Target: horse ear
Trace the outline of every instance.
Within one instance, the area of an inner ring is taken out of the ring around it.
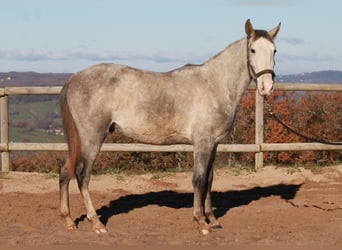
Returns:
[[[280,22],[277,27],[274,28],[268,32],[272,39],[275,39],[279,31],[281,26],[281,22]]]
[[[253,26],[252,25],[250,19],[248,19],[245,24],[245,31],[247,35],[247,37],[251,37],[254,32]]]

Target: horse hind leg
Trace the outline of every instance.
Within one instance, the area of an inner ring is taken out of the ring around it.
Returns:
[[[76,175],[78,186],[79,188],[86,207],[88,220],[92,222],[94,231],[98,233],[103,233],[107,231],[105,227],[98,218],[95,210],[92,203],[89,192],[88,187],[89,184],[91,171],[96,157],[102,144],[104,137],[97,138],[94,136],[95,140],[92,140],[92,144],[88,141],[84,140],[86,145],[91,145],[82,150],[81,151],[81,161],[74,162],[77,165],[75,173]],[[75,169],[69,164],[72,164],[69,157],[68,157],[65,164],[60,170],[59,180],[60,192],[60,208],[61,214],[65,219],[65,224],[66,228],[71,230],[76,229],[76,224],[72,219],[70,215],[69,198],[69,185],[71,178],[72,173],[70,173],[70,169]],[[99,143],[94,143],[96,141]]]
[[[85,145],[89,145],[82,150],[82,160],[83,164],[78,166],[76,170],[76,175],[78,186],[86,208],[87,218],[93,225],[93,230],[99,234],[108,232],[105,225],[100,221],[92,203],[89,191],[89,185],[92,168],[96,157],[100,149],[103,140],[105,136],[99,138],[97,143],[93,144],[85,143]],[[91,142],[94,143],[94,140]]]
[[[93,225],[93,230],[99,234],[108,232],[104,224],[102,224],[98,217],[98,216],[91,200],[91,199],[88,186],[89,186],[91,167],[89,166],[93,165],[93,161],[85,159],[84,162],[84,166],[81,167],[81,169],[77,169],[77,173],[76,174],[77,180],[81,195],[83,199],[86,208],[87,218]]]
[[[65,224],[66,228],[71,230],[76,229],[76,225],[74,221],[72,220],[70,215],[69,200],[69,184],[71,177],[70,179],[69,170],[69,163],[70,165],[69,159],[67,159],[65,164],[60,169],[59,179],[60,195],[60,202],[61,206],[60,207],[60,211],[62,216],[65,220]]]

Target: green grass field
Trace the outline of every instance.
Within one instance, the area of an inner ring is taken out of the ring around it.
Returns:
[[[16,103],[9,105],[9,109],[10,119],[27,119],[32,118],[36,115],[37,117],[41,118],[47,115],[48,113],[53,112],[58,112],[58,114],[60,110],[59,106],[59,103],[53,100],[54,101],[33,102],[26,102]]]
[[[57,112],[59,115],[59,103],[55,100],[50,101],[32,102],[26,102],[14,103],[9,106],[9,118],[10,122],[9,127],[9,141],[18,142],[64,142],[64,136],[50,134],[45,131],[41,131],[37,128],[26,129],[18,126],[12,126],[17,121],[32,120],[37,121],[46,117],[48,113],[53,113]],[[61,124],[61,118],[53,118],[52,121]]]
[[[39,131],[26,131],[20,128],[10,126],[9,129],[9,141],[12,142],[42,142],[40,143],[49,142],[65,142],[64,140],[64,136],[54,135],[49,134],[45,132]]]

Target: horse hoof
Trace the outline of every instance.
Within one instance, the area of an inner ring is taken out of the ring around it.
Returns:
[[[199,226],[199,230],[202,235],[207,235],[211,232],[211,228],[210,225],[209,225],[205,223],[206,224],[200,225]]]
[[[97,224],[93,226],[93,230],[98,234],[104,234],[108,232],[108,230],[106,228],[103,224]]]
[[[210,233],[211,229],[210,225],[206,222],[204,218],[198,217],[194,217],[194,221],[198,222],[197,223],[198,228],[199,232],[203,235],[208,235]]]
[[[64,225],[66,229],[71,230],[76,230],[77,228],[76,224],[72,221],[70,220],[71,221],[68,220]]]
[[[76,225],[70,225],[66,226],[67,229],[71,231],[74,230],[76,230],[77,229]]]
[[[98,229],[94,229],[94,231],[98,234],[104,234],[108,232],[109,231],[105,228],[102,228]]]

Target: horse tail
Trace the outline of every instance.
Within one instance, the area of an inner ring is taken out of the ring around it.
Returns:
[[[76,166],[79,162],[80,158],[80,137],[73,117],[70,111],[70,108],[67,101],[67,88],[66,86],[62,89],[60,97],[60,103],[62,115],[64,131],[65,134],[67,139],[68,149],[68,156],[66,164],[67,166],[70,177],[74,179],[76,171]]]

